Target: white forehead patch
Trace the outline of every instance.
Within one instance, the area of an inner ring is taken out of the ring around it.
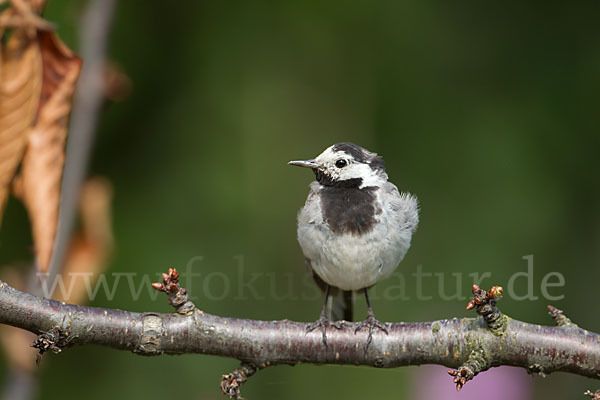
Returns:
[[[317,156],[316,160],[322,164],[329,162],[334,162],[341,158],[349,157],[349,155],[342,151],[334,151],[333,148],[335,146],[330,146],[325,150],[318,156]]]

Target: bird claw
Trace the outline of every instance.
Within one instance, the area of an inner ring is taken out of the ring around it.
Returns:
[[[365,350],[366,351],[372,341],[372,337],[373,331],[377,328],[384,332],[387,336],[388,332],[388,324],[380,322],[376,319],[374,314],[369,313],[364,321],[360,322],[355,329],[355,335],[359,331],[366,326],[368,326],[368,337],[366,345]]]
[[[327,318],[323,313],[315,322],[308,324],[306,331],[310,332],[320,327],[322,334],[322,340],[325,347],[329,347],[328,346],[326,335],[326,326],[332,326],[337,329],[343,329],[344,325],[344,321],[332,321]]]

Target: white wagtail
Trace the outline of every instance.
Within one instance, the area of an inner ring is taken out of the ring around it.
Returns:
[[[367,319],[356,326],[356,332],[366,326],[369,330],[367,345],[371,342],[373,329],[376,327],[387,333],[387,326],[376,319],[368,297],[368,288],[388,276],[395,270],[410,246],[412,235],[417,227],[419,218],[417,198],[407,193],[400,193],[395,185],[388,181],[382,158],[353,143],[338,143],[328,148],[313,160],[289,161],[290,165],[312,168],[317,180],[310,184],[310,192],[304,206],[298,214],[298,239],[307,263],[317,283],[326,293],[320,318],[308,327],[309,332],[320,326],[323,337],[323,343],[327,346],[325,329],[328,324],[341,329],[343,322],[333,322],[339,320],[352,321],[352,296],[355,291],[364,290],[368,311]],[[326,310],[330,294],[332,298],[329,319]]]

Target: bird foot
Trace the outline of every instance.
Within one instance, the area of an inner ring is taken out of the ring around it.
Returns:
[[[322,338],[323,344],[327,347],[328,345],[326,335],[326,326],[332,326],[337,329],[343,329],[344,321],[332,321],[327,318],[325,314],[321,314],[321,316],[314,322],[309,324],[306,329],[307,332],[311,332],[319,327],[322,333]]]
[[[377,328],[384,332],[384,333],[388,334],[388,323],[383,323],[377,320],[372,312],[369,312],[366,319],[358,324],[355,330],[355,334],[364,327],[368,327],[368,337],[365,349],[365,352],[368,348],[368,347],[372,341],[372,337],[373,331]]]

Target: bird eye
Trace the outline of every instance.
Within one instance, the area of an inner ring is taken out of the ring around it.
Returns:
[[[337,168],[342,168],[346,166],[347,164],[346,160],[342,159],[338,159],[335,164]]]

